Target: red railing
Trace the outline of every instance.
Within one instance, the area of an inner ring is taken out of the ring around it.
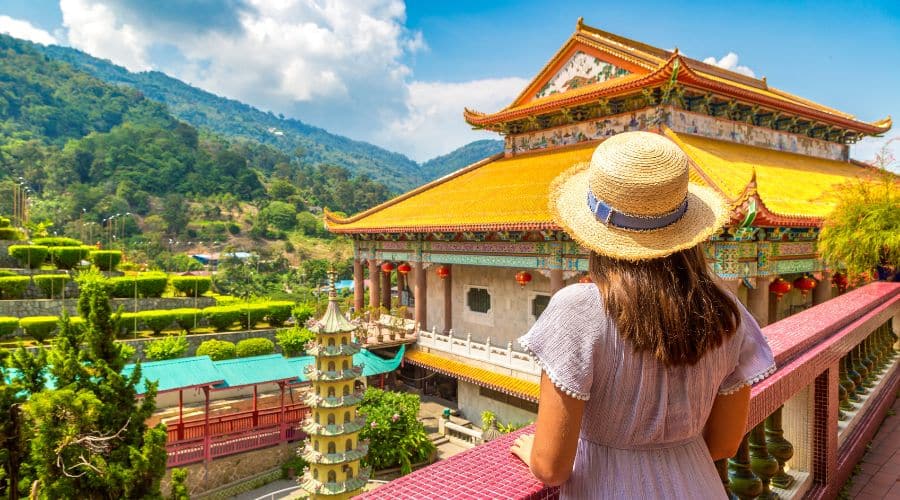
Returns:
[[[290,442],[304,439],[305,435],[301,429],[301,423],[308,413],[310,408],[302,404],[293,404],[285,407],[284,412],[285,418],[282,424],[280,408],[269,408],[262,410],[237,413],[210,418],[210,436],[204,436],[205,423],[203,419],[186,421],[180,426],[177,422],[169,426],[168,433],[167,452],[168,456],[167,466],[172,467],[194,463],[276,445],[283,442]],[[185,437],[178,440],[180,430]]]
[[[900,363],[896,355],[866,402],[852,419],[844,434],[839,436],[839,369],[842,358],[893,318],[895,334],[900,320],[900,284],[879,282],[864,286],[771,325],[763,329],[775,354],[778,371],[752,389],[748,431],[803,390],[809,393],[815,411],[810,412],[807,405],[799,408],[804,414],[813,413],[807,423],[809,442],[797,439],[793,447],[807,447],[802,454],[812,457],[807,476],[790,494],[807,498],[835,498],[887,412],[900,384]],[[440,490],[442,498],[503,498],[520,499],[557,498],[558,489],[546,487],[532,476],[526,465],[511,454],[509,448],[517,435],[534,432],[532,425],[393,481],[361,496],[365,498],[426,498]]]

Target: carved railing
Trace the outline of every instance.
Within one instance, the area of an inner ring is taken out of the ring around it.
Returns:
[[[716,463],[731,498],[835,498],[871,440],[900,388],[900,284],[879,282],[867,285],[768,326],[763,330],[775,354],[778,371],[752,388],[749,417],[745,429],[746,434],[735,457]],[[454,497],[551,498],[558,496],[555,489],[546,487],[534,478],[523,463],[510,454],[509,448],[517,434],[533,432],[533,427],[528,427],[462,453],[385,485],[363,496],[370,498],[398,498],[415,497],[437,491],[452,477]],[[710,492],[710,498],[719,497],[720,492]]]
[[[540,376],[541,369],[537,362],[527,353],[514,349],[514,343],[509,341],[504,345],[494,345],[489,337],[484,343],[473,341],[470,333],[463,337],[457,337],[452,329],[447,335],[439,333],[434,330],[430,332],[421,329],[418,333],[417,345],[436,351],[440,351],[471,359],[477,360],[494,365],[500,368],[533,375]]]

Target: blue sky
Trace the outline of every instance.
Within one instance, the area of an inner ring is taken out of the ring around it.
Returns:
[[[622,2],[452,1],[346,0],[269,2],[262,0],[69,0],[54,1],[0,0],[0,30],[41,42],[70,45],[136,70],[157,69],[216,93],[230,97],[424,160],[490,134],[471,131],[461,118],[462,106],[493,112],[508,103],[572,33],[579,15],[590,25],[663,48],[675,48],[698,60],[712,57],[723,64],[766,77],[771,85],[872,121],[890,115],[900,119],[900,1],[867,2]],[[900,128],[883,139],[856,146],[853,155],[871,160],[880,143],[900,134]],[[900,139],[891,145],[900,158]]]

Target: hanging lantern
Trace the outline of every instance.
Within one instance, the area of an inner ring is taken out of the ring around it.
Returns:
[[[790,291],[792,287],[791,283],[784,280],[780,277],[778,277],[770,284],[769,289],[770,293],[776,294],[776,300],[780,300],[782,296],[786,294]]]
[[[839,292],[841,293],[845,292],[849,284],[849,280],[846,274],[840,273],[836,273],[832,279],[832,284],[837,287]]]
[[[522,288],[529,283],[532,279],[531,274],[525,271],[521,271],[515,274],[515,279]]]
[[[411,266],[407,263],[406,264],[405,262],[400,264],[397,268],[397,270],[400,274],[404,275],[408,274],[411,270]]]
[[[381,267],[381,270],[385,273],[389,273],[394,270],[394,266],[393,263],[389,262],[384,262]]]
[[[450,270],[449,266],[444,265],[440,265],[437,269],[436,272],[437,274],[442,280],[447,278],[450,274]]]
[[[793,287],[799,291],[803,297],[806,297],[809,292],[815,288],[817,284],[816,280],[815,280],[807,275],[797,278],[793,283]]]
[[[591,275],[585,274],[579,279],[579,283],[591,283],[593,282],[590,276]]]

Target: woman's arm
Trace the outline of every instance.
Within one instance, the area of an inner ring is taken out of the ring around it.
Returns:
[[[734,393],[726,395],[717,395],[704,429],[704,438],[713,460],[733,457],[737,451],[743,437],[749,411],[750,390],[749,386],[745,386]]]
[[[546,373],[542,372],[540,388],[540,397],[535,434],[518,438],[512,448],[512,452],[528,464],[535,477],[547,485],[554,486],[564,483],[571,474],[575,458],[585,401],[570,397],[554,385]]]

